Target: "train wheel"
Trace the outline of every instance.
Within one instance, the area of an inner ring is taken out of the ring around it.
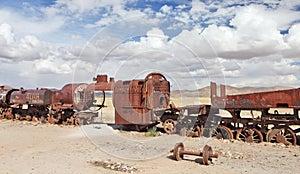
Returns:
[[[209,165],[211,160],[210,155],[214,154],[213,153],[212,148],[210,146],[206,145],[203,147],[202,154],[203,152],[202,159],[202,163],[205,165]]]
[[[289,144],[296,145],[297,143],[297,138],[295,133],[290,128],[286,127],[277,127],[270,129],[267,134],[266,139],[269,142],[273,142],[282,143],[286,145],[291,145]]]
[[[8,108],[6,112],[6,119],[14,119],[14,114],[13,116],[12,109],[10,108]]]
[[[201,126],[197,126],[195,127],[188,133],[188,137],[200,137],[202,133],[202,131],[200,127]]]
[[[230,128],[227,127],[223,125],[219,125],[216,129],[213,129],[211,136],[214,137],[216,137],[218,139],[233,139],[233,134]]]
[[[25,117],[26,121],[31,121],[32,119],[33,118],[29,115],[26,115]]]
[[[174,148],[173,153],[174,160],[175,158],[178,162],[179,161],[183,159],[183,154],[180,153],[180,151],[184,151],[184,146],[182,142],[178,143],[177,143]]]
[[[35,116],[33,116],[31,121],[36,122],[38,121],[38,118]]]
[[[263,136],[261,132],[255,128],[247,127],[243,128],[238,130],[236,135],[236,139],[239,140],[250,143],[259,143],[263,141]]]
[[[175,133],[176,129],[175,131],[176,120],[175,122],[173,119],[166,119],[163,124],[164,131],[169,134]]]

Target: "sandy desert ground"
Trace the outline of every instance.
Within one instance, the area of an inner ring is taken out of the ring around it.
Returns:
[[[274,174],[278,173],[299,173],[300,169],[300,146],[286,146],[282,144],[273,144],[269,143],[251,144],[235,141],[199,138],[189,138],[176,135],[168,135],[162,134],[156,137],[150,137],[144,132],[126,131],[114,129],[110,126],[106,124],[95,124],[79,127],[44,124],[38,124],[33,122],[5,120],[0,120],[0,173],[17,174],[31,173],[34,174],[61,174],[71,173],[82,174],[125,173],[120,171],[110,170],[118,165],[127,167],[128,172],[144,174],[161,173],[175,174],[190,173],[226,173],[230,174],[241,173],[258,173],[265,174],[270,173]],[[210,145],[219,156],[211,165],[207,166],[201,164],[201,158],[194,156],[186,156],[184,161],[175,161],[169,151],[173,148],[176,142],[184,142],[185,148],[192,151],[200,151],[205,144]],[[111,106],[111,102],[108,98],[108,107],[102,110],[98,121],[109,123],[113,122],[113,110]],[[106,166],[110,168],[108,169],[103,167],[104,162],[115,165]]]
[[[7,173],[11,174],[18,173],[83,173],[87,174],[91,173],[124,173],[122,172],[104,168],[101,166],[96,166],[91,162],[110,160],[113,162],[122,163],[138,169],[135,173],[226,173],[299,173],[300,169],[300,146],[291,146],[287,147],[281,144],[272,144],[268,143],[254,144],[250,144],[234,141],[211,139],[205,142],[199,138],[189,138],[177,137],[169,138],[168,134],[158,137],[171,143],[167,145],[154,144],[155,148],[147,148],[147,144],[144,144],[145,149],[140,147],[141,142],[149,141],[160,142],[156,137],[146,137],[145,133],[129,132],[114,130],[110,127],[103,124],[99,125],[90,125],[86,127],[73,127],[43,124],[36,124],[25,122],[19,122],[8,120],[0,120],[0,136],[1,140],[0,147],[0,173]],[[207,166],[200,164],[201,158],[194,156],[188,156],[186,160],[180,161],[173,160],[172,154],[167,152],[176,144],[173,141],[179,140],[184,142],[186,149],[196,151],[202,148],[203,143],[211,145],[215,152],[219,153],[219,158],[213,161],[212,165]],[[94,129],[96,132],[96,141],[92,138],[88,131]],[[112,131],[116,136],[107,136],[107,130]],[[133,142],[130,144],[123,143],[123,138]],[[101,133],[97,134],[97,131],[105,131]]]

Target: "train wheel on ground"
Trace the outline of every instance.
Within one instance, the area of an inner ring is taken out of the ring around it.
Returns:
[[[297,138],[295,133],[290,128],[286,127],[276,127],[269,130],[266,136],[266,140],[269,142],[273,142],[282,143],[286,145],[291,145],[289,144],[296,145],[297,143]]]
[[[259,143],[263,141],[263,136],[261,132],[255,128],[247,127],[243,128],[238,130],[236,135],[236,139],[239,140],[250,143]]]
[[[211,160],[210,156],[213,154],[212,148],[210,146],[206,145],[203,147],[202,154],[203,152],[202,157],[202,163],[205,165],[209,165]]]
[[[164,131],[169,134],[175,133],[176,129],[175,131],[176,120],[175,122],[173,119],[166,119],[163,124]]]
[[[219,125],[217,128],[212,130],[212,134],[211,135],[212,137],[216,137],[218,139],[233,139],[233,134],[230,128],[227,127],[223,125]]]
[[[178,143],[177,143],[174,148],[173,153],[174,160],[175,158],[178,162],[179,161],[183,159],[183,154],[180,153],[180,151],[184,151],[184,146],[182,142]]]

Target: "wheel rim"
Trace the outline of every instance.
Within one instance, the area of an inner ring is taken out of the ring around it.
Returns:
[[[182,142],[178,143],[177,143],[174,148],[173,152],[173,156],[175,160],[179,161],[183,159],[183,154],[180,155],[180,151],[184,151],[184,146]]]
[[[198,126],[194,127],[188,134],[188,137],[200,137],[202,133],[202,131],[200,127]]]
[[[175,121],[171,119],[167,119],[166,121],[165,119],[163,126],[164,124],[163,128],[164,126],[164,131],[169,134],[176,132],[175,131],[175,126],[176,122]]]
[[[297,140],[296,135],[290,128],[284,127],[285,128],[276,127],[278,128],[273,128],[268,131],[267,137],[267,141],[270,142],[275,143],[273,142],[282,143],[286,145],[295,145],[297,144]]]
[[[222,126],[219,126],[215,129],[212,130],[212,137],[216,137],[218,139],[233,139],[233,135],[231,129],[225,126],[221,125]]]
[[[204,165],[209,165],[211,158],[210,160],[210,156],[213,152],[212,153],[212,148],[210,146],[206,145],[203,147],[202,156],[202,161]]]
[[[240,129],[237,132],[236,139],[242,141],[250,143],[259,143],[263,141],[263,137],[261,132],[255,128],[246,128],[248,127]]]

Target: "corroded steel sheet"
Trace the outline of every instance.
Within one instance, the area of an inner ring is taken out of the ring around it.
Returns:
[[[281,90],[265,92],[253,93],[246,94],[230,95],[226,95],[225,92],[225,86],[221,84],[221,94],[223,95],[219,96],[217,94],[217,89],[216,84],[212,82],[211,85],[211,97],[212,105],[213,107],[231,109],[250,109],[257,108],[255,109],[274,108],[282,107],[291,108],[300,108],[300,89],[295,89]]]
[[[115,108],[115,124],[132,124],[145,125],[154,123],[157,119],[154,111],[164,109],[166,109],[168,106],[170,98],[170,84],[167,80],[162,74],[158,73],[151,73],[147,75],[145,79],[125,81],[120,80],[115,83],[113,93],[113,104]]]
[[[20,89],[20,90],[12,92],[12,93],[10,96],[10,103],[13,104],[20,104],[39,105],[49,105],[50,103],[51,90],[44,89],[38,90],[40,89],[34,90],[28,90]]]
[[[296,108],[300,108],[300,90],[298,89],[291,89],[289,90],[284,90],[276,91],[264,92],[247,94],[235,95],[227,95],[226,98],[226,108],[272,108],[283,107]]]
[[[92,81],[95,81],[95,83],[89,84],[86,90],[89,91],[112,91],[113,89],[113,87],[115,82],[113,77],[110,77],[108,82],[108,78],[107,75],[98,75],[92,79],[94,80]]]

